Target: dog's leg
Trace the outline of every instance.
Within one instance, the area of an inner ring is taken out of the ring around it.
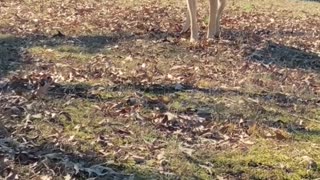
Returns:
[[[210,10],[209,15],[209,22],[207,36],[208,39],[213,39],[217,32],[216,33],[217,27],[217,16],[218,4],[218,0],[209,0],[209,6]]]
[[[197,41],[199,37],[198,32],[199,28],[197,22],[197,13],[196,0],[187,0],[188,7],[188,11],[190,20],[191,34],[190,41],[193,42]]]
[[[190,18],[189,11],[187,11],[186,16],[186,21],[181,31],[181,33],[183,33],[187,32],[190,27]]]
[[[214,31],[214,36],[218,37],[219,36],[220,28],[221,16],[224,9],[226,5],[226,0],[218,0],[218,7],[216,19],[216,29]]]

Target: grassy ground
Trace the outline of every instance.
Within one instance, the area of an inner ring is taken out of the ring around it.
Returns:
[[[184,20],[185,4],[180,1],[166,0],[145,0],[137,1],[129,0],[105,1],[83,0],[72,1],[64,0],[27,0],[0,2],[0,177],[26,179],[85,179],[91,177],[98,179],[311,179],[320,177],[320,72],[320,4],[316,2],[306,2],[289,0],[273,1],[262,0],[258,1],[248,0],[230,1],[223,17],[221,38],[212,44],[202,41],[196,45],[188,43],[188,34],[179,35]],[[201,36],[205,35],[206,21],[206,1],[200,1]]]

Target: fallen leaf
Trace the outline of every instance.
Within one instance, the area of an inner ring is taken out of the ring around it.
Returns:
[[[161,160],[165,159],[165,153],[166,152],[162,151],[157,155],[157,160]]]
[[[43,180],[52,180],[52,177],[47,175],[43,175],[45,176],[41,176],[40,179]]]
[[[192,156],[192,154],[195,150],[190,148],[182,147],[184,146],[180,145],[179,148],[180,151],[190,156]]]
[[[72,178],[73,177],[69,174],[65,175],[67,176],[64,176],[64,180],[71,180]]]

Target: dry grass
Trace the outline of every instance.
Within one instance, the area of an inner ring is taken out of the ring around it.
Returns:
[[[0,56],[0,162],[0,177],[16,177],[23,179],[84,179],[91,177],[106,179],[210,179],[220,178],[231,179],[312,179],[320,176],[317,165],[320,161],[320,115],[319,96],[320,90],[319,25],[319,3],[312,2],[251,0],[231,1],[223,17],[221,38],[212,44],[205,42],[194,45],[187,43],[188,34],[179,35],[184,16],[185,8],[183,2],[166,0],[156,1],[145,0],[137,1],[95,1],[91,0],[71,1],[42,1],[26,0],[22,2],[6,1],[0,5]],[[44,88],[49,76],[54,82],[48,91]],[[205,11],[205,2],[201,1],[201,16]],[[204,20],[201,28],[205,29],[206,17],[200,16]],[[43,92],[40,98],[37,88],[42,88]]]

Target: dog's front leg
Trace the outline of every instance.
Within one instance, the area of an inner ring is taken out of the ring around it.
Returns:
[[[209,0],[210,7],[210,11],[209,24],[207,36],[208,39],[212,39],[219,36],[220,26],[220,21],[222,13],[226,4],[226,0]]]
[[[189,21],[191,30],[191,34],[190,41],[193,42],[198,41],[199,36],[198,33],[199,28],[197,22],[197,13],[196,0],[187,0],[188,10],[189,17],[187,17],[187,23],[189,18]]]
[[[217,32],[216,33],[217,25],[217,14],[218,4],[218,0],[209,0],[209,6],[210,10],[209,15],[209,22],[207,36],[208,39],[213,39]]]
[[[218,0],[218,7],[216,19],[217,25],[215,30],[215,34],[213,35],[218,36],[219,36],[220,29],[221,19],[222,13],[226,5],[226,0]]]
[[[184,25],[181,31],[181,33],[183,33],[187,32],[190,27],[190,18],[189,11],[187,11],[186,16],[186,20]]]

